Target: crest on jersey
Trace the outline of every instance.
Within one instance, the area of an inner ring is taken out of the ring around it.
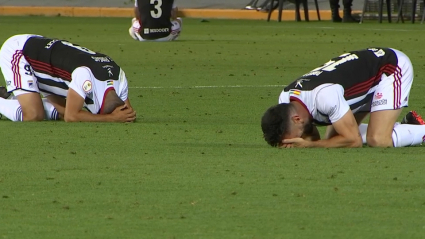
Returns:
[[[83,88],[84,92],[89,93],[92,89],[92,85],[91,81],[87,80],[83,83],[82,90]]]
[[[378,93],[375,94],[375,99],[381,99],[383,95],[383,94],[378,92]]]
[[[296,82],[295,88],[296,87],[300,86],[298,87],[302,88],[303,86],[302,85],[303,81],[307,81],[306,82],[310,81],[310,79],[298,79]]]

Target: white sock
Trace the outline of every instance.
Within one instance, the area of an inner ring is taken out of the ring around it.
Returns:
[[[44,107],[45,113],[45,119],[48,120],[59,120],[59,114],[54,106],[49,102],[48,102],[46,98],[43,98],[42,101]]]
[[[367,130],[368,124],[360,124],[359,126],[359,130],[362,138],[363,144],[367,144],[366,138],[367,132]]]
[[[1,114],[7,118],[12,121],[22,121],[22,110],[18,100],[4,99],[0,97],[0,114]]]
[[[6,99],[0,98],[0,113],[12,121],[22,121],[22,110],[18,100],[16,99]],[[48,120],[57,120],[59,119],[59,115],[57,111],[51,103],[46,100],[48,99],[42,99],[42,102],[44,107],[45,115],[45,119]]]
[[[422,143],[425,139],[425,125],[419,125],[403,124],[399,124],[394,127],[392,135],[393,143],[394,147],[401,147],[417,145]]]

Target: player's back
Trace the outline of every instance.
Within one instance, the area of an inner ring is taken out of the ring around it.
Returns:
[[[173,7],[174,0],[137,0],[138,9],[140,14],[141,31],[140,32],[141,36],[145,39],[157,39],[162,38],[168,36],[171,32],[171,28],[172,24],[170,20],[171,16],[171,12]]]
[[[312,90],[317,87],[324,84],[338,84],[344,87],[345,93],[345,97],[348,99],[365,93],[373,86],[378,84],[382,74],[393,74],[397,66],[397,56],[390,48],[370,48],[365,50],[353,51],[332,59],[328,62],[304,75],[285,87],[285,91],[289,91],[291,89],[308,90]]]
[[[84,66],[89,68],[97,79],[103,81],[110,79],[114,79],[118,77],[120,70],[119,66],[109,57],[103,54],[92,51],[84,47],[61,40],[53,39],[42,37],[32,37],[26,42],[23,53],[35,72],[44,74],[67,81],[71,81],[71,74],[76,68]]]

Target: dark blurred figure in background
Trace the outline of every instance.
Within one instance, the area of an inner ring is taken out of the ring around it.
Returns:
[[[330,6],[332,13],[332,21],[335,22],[343,22],[354,23],[358,23],[361,21],[360,20],[352,16],[351,11],[352,13],[352,8],[351,10],[353,0],[342,0],[344,9],[343,12],[343,18],[340,17],[339,13],[339,9],[340,5],[339,4],[339,0],[329,0]]]

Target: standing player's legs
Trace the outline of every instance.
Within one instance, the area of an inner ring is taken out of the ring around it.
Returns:
[[[10,38],[5,42],[0,50],[0,67],[5,78],[6,86],[8,92],[13,92],[19,102],[1,99],[0,104],[0,113],[13,121],[38,121],[44,119],[44,109],[37,84],[37,79],[35,78],[31,67],[23,55],[23,46],[30,35],[18,35]]]
[[[382,75],[381,81],[376,89],[372,103],[369,124],[367,128],[367,145],[374,147],[400,147],[414,145],[422,143],[425,133],[425,125],[420,125],[398,124],[396,122],[401,112],[403,107],[407,107],[409,95],[413,79],[413,67],[408,57],[400,51],[395,50],[398,60],[398,65],[395,70],[394,74],[388,76]]]

